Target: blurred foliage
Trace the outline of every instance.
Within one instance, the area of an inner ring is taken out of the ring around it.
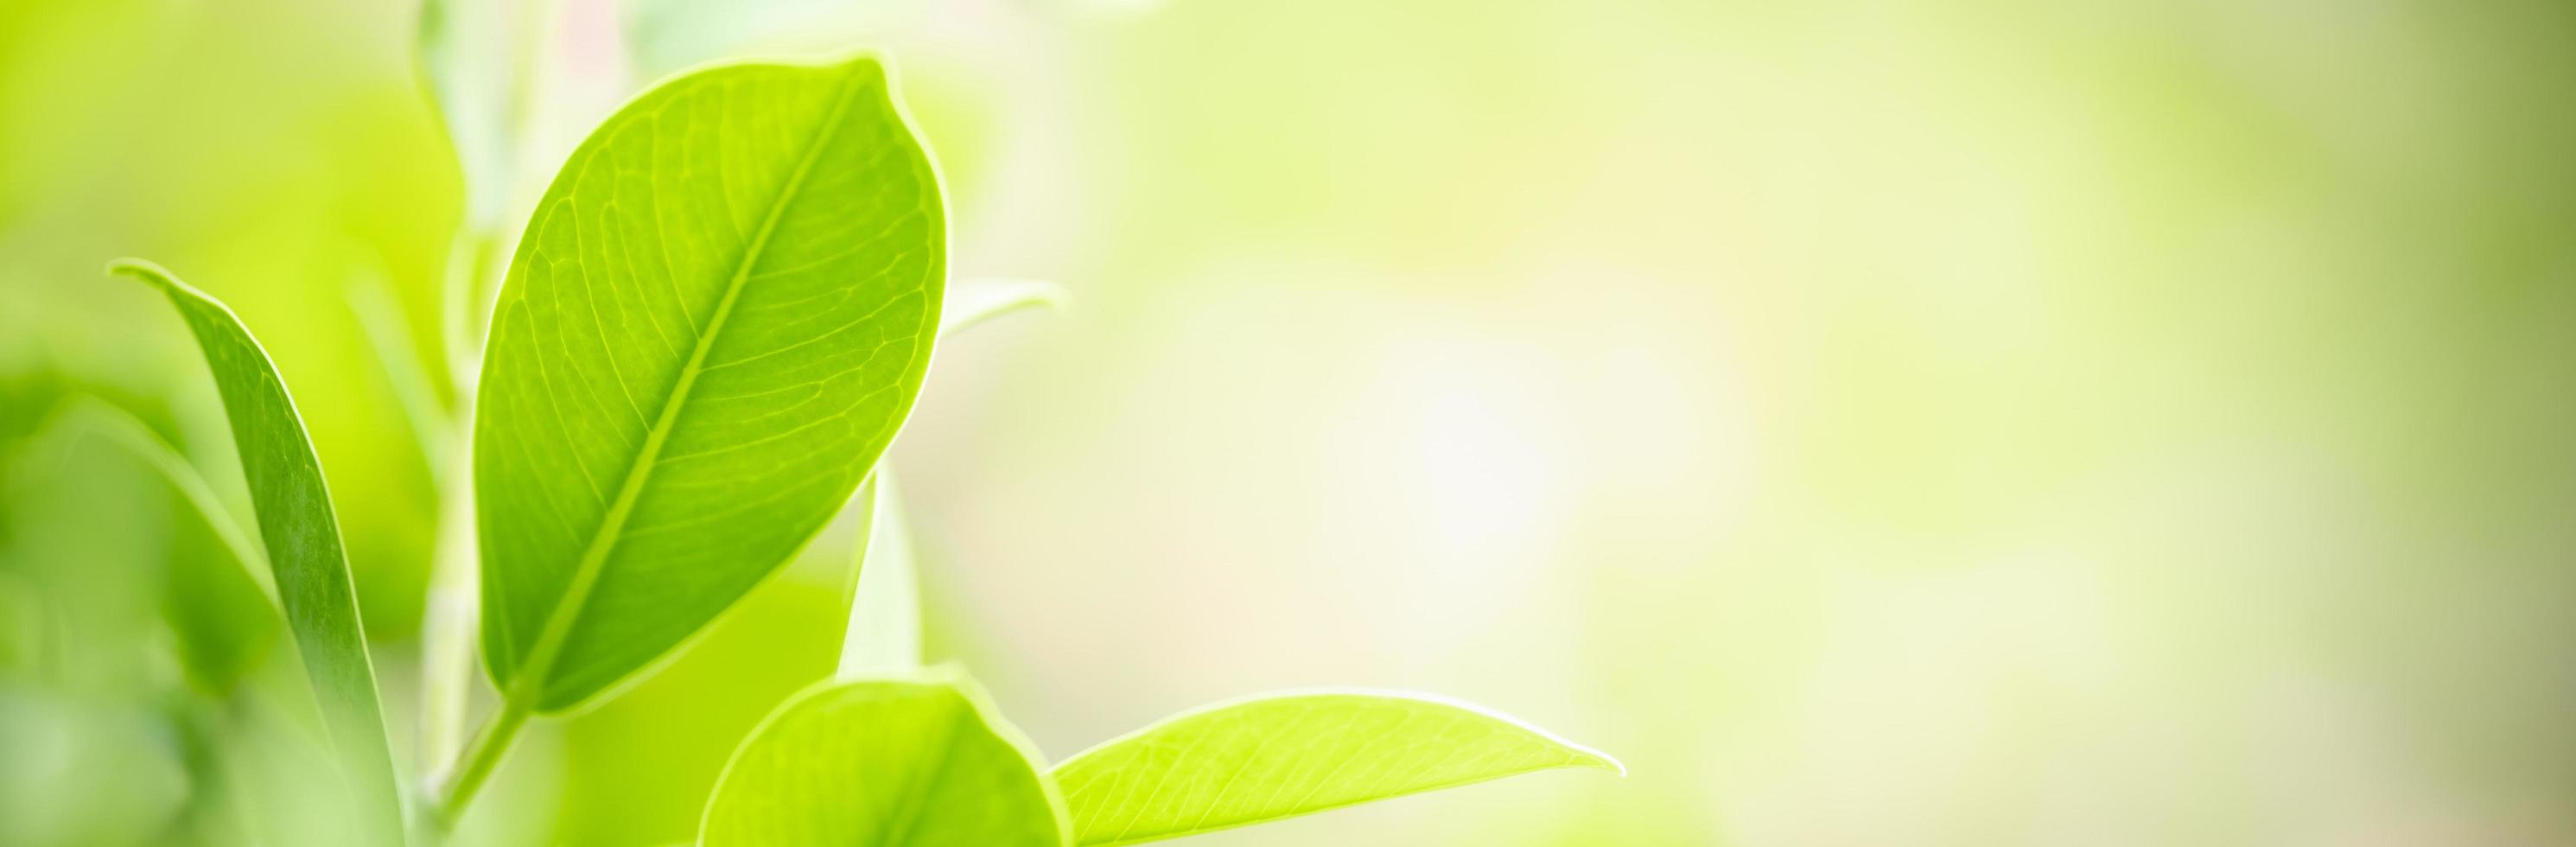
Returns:
[[[2576,842],[2576,566],[2576,109],[2576,9],[2559,2],[2020,2],[1255,3],[981,0],[916,6],[764,48],[873,46],[891,55],[949,178],[959,272],[1063,279],[1077,306],[948,348],[896,456],[913,498],[934,655],[964,657],[1045,750],[1057,757],[1195,702],[1326,681],[1451,691],[1628,755],[1628,781],[1531,779],[1203,839],[1205,844],[2524,844]],[[293,825],[314,715],[289,651],[272,650],[229,695],[192,686],[171,634],[199,589],[170,587],[197,549],[166,486],[114,446],[45,431],[66,397],[103,397],[177,447],[239,514],[240,480],[204,368],[148,293],[100,276],[106,258],[150,254],[231,303],[271,348],[310,423],[340,509],[401,750],[438,497],[347,300],[360,279],[384,282],[424,362],[447,361],[439,300],[463,179],[413,76],[411,2],[18,0],[0,4],[0,665],[0,844],[231,843],[241,808]],[[685,837],[725,750],[781,697],[830,672],[846,527],[656,677],[523,749],[468,832],[492,840],[645,845]],[[549,118],[575,134],[647,73],[615,67],[616,83]],[[618,66],[614,28],[563,34],[568,64]],[[606,2],[566,0],[572,19],[616,21]]]

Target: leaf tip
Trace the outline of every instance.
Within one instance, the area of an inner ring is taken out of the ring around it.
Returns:
[[[174,276],[166,269],[156,263],[144,259],[132,257],[122,257],[110,261],[105,268],[106,273],[112,276],[123,276],[140,280],[158,285],[166,285],[174,280]]]
[[[1064,310],[1072,306],[1074,299],[1072,292],[1060,283],[1043,280],[1031,280],[1025,282],[1032,305],[1058,311]]]
[[[1566,743],[1573,757],[1568,766],[1591,768],[1609,772],[1622,779],[1628,777],[1628,769],[1622,761],[1604,752],[1577,744]]]

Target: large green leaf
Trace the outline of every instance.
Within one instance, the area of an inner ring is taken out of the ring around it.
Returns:
[[[1552,768],[1589,767],[1625,772],[1613,759],[1508,717],[1472,706],[1418,695],[1351,692],[1275,695],[1213,706],[1178,716],[1070,758],[1054,770],[1075,820],[1077,845],[1132,844],[1235,827]]]
[[[111,264],[110,271],[146,281],[165,293],[199,342],[225,406],[281,604],[319,704],[325,731],[361,832],[355,843],[400,844],[403,824],[383,722],[352,583],[332,504],[317,458],[296,408],[268,355],[227,307],[148,262],[128,259]]]
[[[502,290],[481,384],[474,465],[482,555],[485,663],[512,703],[546,713],[579,705],[671,651],[785,562],[850,497],[909,412],[927,367],[942,301],[945,237],[939,184],[874,59],[823,65],[739,64],[698,71],[652,90],[611,117],[574,153],[540,204]]]
[[[709,847],[748,845],[852,845],[856,847],[1057,847],[1065,843],[1065,809],[1031,747],[985,703],[981,692],[961,676],[934,674],[920,679],[843,682],[814,689],[782,705],[738,749],[717,784],[703,821],[700,843]]]

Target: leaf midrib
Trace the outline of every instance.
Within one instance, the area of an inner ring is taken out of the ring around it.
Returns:
[[[816,137],[780,189],[748,245],[713,312],[625,476],[618,493],[576,569],[573,580],[550,611],[537,639],[504,696],[509,705],[527,709],[531,696],[542,700],[546,677],[622,534],[624,525],[658,461],[658,457],[715,342],[786,209],[796,199],[816,162],[836,137],[865,75],[846,71],[849,76]]]
[[[939,743],[931,747],[943,753],[933,759],[928,772],[917,776],[907,787],[905,799],[896,806],[896,817],[880,826],[879,844],[898,845],[908,843],[912,833],[919,825],[920,811],[949,762],[953,761],[961,730],[962,719],[951,713],[943,723]],[[974,707],[969,703],[965,706],[971,712]]]

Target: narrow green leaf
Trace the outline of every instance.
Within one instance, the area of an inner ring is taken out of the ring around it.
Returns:
[[[854,583],[850,612],[836,678],[854,679],[866,676],[907,673],[921,667],[921,630],[917,578],[908,531],[905,526],[891,469],[881,467],[858,498],[868,511],[858,545],[859,566]]]
[[[110,272],[150,282],[167,296],[196,337],[216,381],[240,457],[281,604],[319,702],[324,727],[359,827],[357,843],[402,844],[403,823],[381,712],[352,583],[332,504],[317,458],[296,408],[268,355],[227,307],[147,261],[127,259],[110,264]]]
[[[282,625],[274,600],[274,585],[266,579],[266,557],[236,522],[201,475],[176,450],[129,413],[94,397],[80,396],[67,401],[62,420],[115,443],[160,475],[171,487],[184,507],[175,518],[162,612],[174,631],[176,651],[189,682],[207,693],[220,695],[232,691],[263,657]]]
[[[1009,279],[977,279],[958,282],[948,293],[940,334],[943,339],[972,326],[1018,311],[1036,308],[1060,309],[1071,301],[1071,295],[1060,285],[1048,281]]]
[[[889,679],[834,683],[808,691],[782,705],[741,745],[716,785],[702,824],[700,843],[709,847],[745,845],[851,845],[858,847],[1057,847],[1065,843],[1065,809],[1033,748],[987,704],[981,692],[960,674],[936,672],[914,680]]]
[[[1351,692],[1264,696],[1192,710],[1061,762],[1054,772],[1072,811],[1078,845],[1132,844],[1242,826],[1552,768],[1591,767],[1625,773],[1615,760],[1511,718],[1467,704],[1419,695]]]
[[[943,296],[946,233],[937,179],[873,58],[823,65],[739,64],[705,69],[666,83],[619,110],[579,147],[540,203],[502,289],[481,384],[474,461],[482,555],[483,643],[487,667],[513,703],[543,713],[575,708],[666,655],[778,568],[848,500],[905,420],[927,368]]]

